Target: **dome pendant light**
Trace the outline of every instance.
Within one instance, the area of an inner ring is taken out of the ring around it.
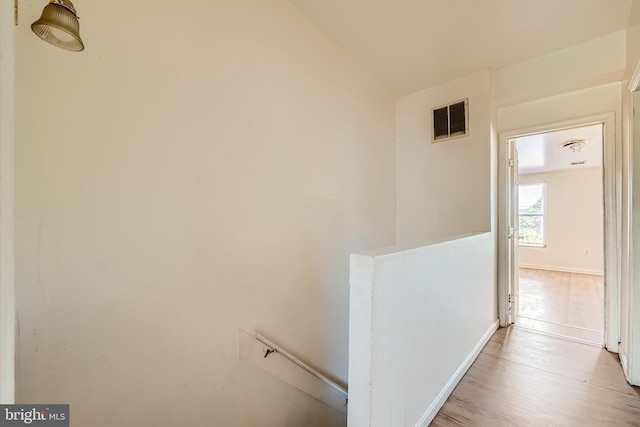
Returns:
[[[31,27],[34,33],[43,40],[53,45],[69,51],[83,51],[84,45],[80,37],[78,16],[74,7],[70,0],[50,0],[50,3],[45,7],[39,20],[33,23]]]

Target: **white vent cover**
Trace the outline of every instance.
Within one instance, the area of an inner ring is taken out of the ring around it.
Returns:
[[[432,109],[432,143],[459,137],[467,136],[469,132],[468,125],[468,99],[465,99]]]

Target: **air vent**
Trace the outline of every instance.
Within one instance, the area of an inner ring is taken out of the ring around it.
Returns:
[[[468,135],[468,99],[464,99],[453,103],[435,108],[432,115],[433,123],[432,142],[438,142],[454,138]]]

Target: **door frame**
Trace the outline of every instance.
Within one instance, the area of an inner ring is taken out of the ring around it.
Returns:
[[[508,162],[509,144],[515,144],[515,138],[525,136],[603,123],[603,131],[604,245],[605,314],[604,337],[604,345],[609,351],[618,352],[620,337],[620,297],[621,275],[621,250],[622,198],[621,149],[620,142],[616,138],[616,122],[614,111],[576,119],[503,132],[499,134],[498,189],[498,314],[501,327],[509,326],[508,300],[510,287],[509,278],[515,272],[509,271],[507,259],[513,255],[509,253],[508,222],[508,191],[509,185]]]
[[[629,237],[625,250],[629,251],[625,259],[627,263],[626,278],[627,294],[624,302],[627,313],[624,347],[620,350],[620,358],[627,380],[634,385],[640,385],[640,263],[636,257],[640,244],[640,233],[636,230],[638,222],[640,222],[640,197],[636,197],[640,180],[640,174],[636,173],[640,159],[640,151],[633,147],[639,142],[637,137],[640,133],[637,124],[640,120],[640,61],[637,66],[628,86],[628,113],[629,123],[628,146],[628,156],[627,163],[629,183],[626,195],[629,200],[627,212],[628,222],[625,229],[625,234]]]
[[[516,140],[509,138],[506,146],[507,150],[506,191],[506,201],[507,217],[506,221],[507,233],[507,247],[506,251],[507,255],[507,272],[508,270],[506,298],[507,300],[506,324],[515,324],[519,307],[519,274],[518,270],[519,260],[519,219],[518,167],[518,153]]]

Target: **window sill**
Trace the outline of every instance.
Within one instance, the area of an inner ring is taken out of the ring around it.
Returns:
[[[518,245],[519,247],[534,248],[546,248],[546,244],[542,244],[526,243],[519,243]]]

